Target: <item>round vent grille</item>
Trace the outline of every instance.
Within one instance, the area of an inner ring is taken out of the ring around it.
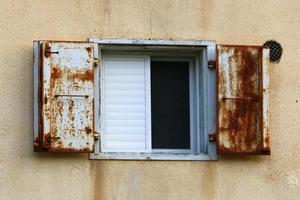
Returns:
[[[270,50],[270,61],[273,62],[279,62],[281,58],[282,54],[282,47],[277,41],[273,40],[268,40],[270,41],[266,41],[263,46],[266,47],[268,47]]]

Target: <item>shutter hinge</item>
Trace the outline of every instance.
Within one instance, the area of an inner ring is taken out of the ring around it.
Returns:
[[[45,57],[48,58],[50,57],[50,54],[59,54],[59,52],[58,51],[52,52],[51,49],[51,43],[46,43],[45,46],[46,46],[45,53]]]
[[[99,59],[98,58],[94,58],[94,65],[96,68],[99,64]]]
[[[59,140],[61,138],[58,136],[53,136],[55,137],[49,136],[46,137],[48,142],[50,143],[51,140]]]
[[[61,138],[57,136],[53,137],[50,137],[50,139],[54,140],[59,139]]]
[[[100,133],[96,132],[94,132],[94,137],[95,139],[99,139],[100,137]]]
[[[208,62],[208,67],[211,68],[215,68],[216,66],[216,61],[211,60],[209,61]]]
[[[216,133],[210,133],[209,136],[209,142],[216,142]]]
[[[51,140],[57,140],[61,138],[58,136],[56,136],[52,137],[51,135],[47,135],[45,138],[45,140],[46,140],[44,144],[42,145],[44,149],[48,149],[51,148]]]

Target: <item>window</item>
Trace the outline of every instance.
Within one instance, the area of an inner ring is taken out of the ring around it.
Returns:
[[[91,158],[100,159],[149,159],[192,160],[209,160],[215,158],[215,152],[208,142],[208,131],[215,128],[212,123],[205,125],[205,123],[211,121],[215,112],[214,102],[215,93],[207,94],[207,82],[215,82],[215,77],[207,66],[207,49],[202,46],[194,47],[182,46],[156,46],[114,44],[108,43],[99,45],[100,52],[99,83],[100,87],[99,110],[99,131],[101,135],[98,144],[99,151],[91,154]],[[214,105],[208,108],[204,106]],[[214,92],[216,88],[211,88]]]
[[[107,39],[90,39],[90,42],[34,41],[34,152],[79,152],[90,153],[90,159],[122,159],[185,160],[215,160],[217,154],[260,155],[270,155],[268,119],[268,78],[269,50],[259,46],[217,45],[212,41],[129,40]]]
[[[194,144],[200,133],[197,133],[197,117],[200,111],[197,107],[196,103],[201,97],[195,93],[198,89],[196,81],[196,71],[195,60],[197,57],[192,54],[188,57],[179,57],[179,54],[172,57],[172,53],[165,52],[166,56],[158,56],[160,52],[134,52],[126,51],[127,55],[120,55],[120,52],[115,53],[111,51],[103,51],[102,56],[102,66],[100,70],[101,84],[101,97],[100,104],[101,116],[100,124],[103,141],[102,142],[103,152],[154,152],[195,153],[197,149]]]

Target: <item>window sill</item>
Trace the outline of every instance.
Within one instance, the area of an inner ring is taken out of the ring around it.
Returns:
[[[93,160],[175,160],[182,161],[187,160],[185,161],[192,160],[204,160],[202,161],[209,160],[217,160],[217,157],[212,157],[207,154],[199,153],[201,154],[196,154],[190,153],[192,154],[182,153],[91,153],[90,155],[90,159]]]

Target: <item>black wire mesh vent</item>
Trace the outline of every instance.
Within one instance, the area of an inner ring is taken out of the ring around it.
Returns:
[[[280,60],[282,55],[282,47],[277,41],[273,40],[268,40],[270,41],[266,41],[263,46],[266,47],[270,48],[270,61],[273,62],[277,62],[277,64]]]

